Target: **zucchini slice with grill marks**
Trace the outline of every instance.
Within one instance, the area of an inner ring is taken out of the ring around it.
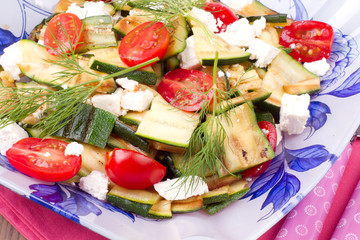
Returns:
[[[152,207],[156,202],[160,201],[161,197],[154,189],[138,190],[132,190],[128,189],[115,185],[110,191],[107,196],[107,201],[116,206],[126,211],[132,212],[145,217],[149,217],[149,212]],[[154,214],[154,212],[151,213]]]
[[[82,53],[92,49],[109,47],[112,46],[117,46],[117,41],[114,33],[112,30],[112,20],[110,15],[102,15],[96,16],[88,17],[82,20],[83,26],[83,40],[75,52]]]
[[[212,215],[223,209],[232,203],[244,196],[250,189],[247,185],[247,183],[244,179],[239,181],[231,184],[229,187],[228,195],[229,195],[228,199],[224,201],[217,203],[208,204],[204,206],[205,211],[209,214]]]
[[[79,113],[71,119],[72,120],[55,133],[53,135],[55,136],[67,138],[81,142],[91,144],[103,148],[106,146],[109,137],[113,129],[117,116],[114,115],[106,111],[92,106],[87,104],[83,104]]]
[[[221,123],[225,131],[226,135],[224,143],[224,150],[223,163],[226,168],[220,168],[218,173],[220,177],[228,175],[231,173],[237,173],[265,162],[275,157],[274,151],[262,131],[258,126],[252,102],[248,102],[232,109],[227,112],[216,117]],[[213,132],[212,129],[209,129],[210,133]]]
[[[240,48],[229,44],[222,39],[218,36],[210,33],[211,37],[215,43],[213,44],[210,43],[208,38],[203,30],[198,26],[193,26],[192,31],[194,35],[195,41],[195,53],[197,57],[200,61],[201,65],[205,65],[210,66],[214,65],[215,57],[215,53],[217,50],[219,54],[218,57],[218,65],[230,65],[240,63],[248,60],[251,54]]]
[[[203,202],[202,196],[195,196],[182,200],[174,200],[172,203],[171,207],[171,211],[174,213],[185,213],[194,212],[202,209],[204,205]]]
[[[144,138],[164,143],[170,145],[181,147],[188,147],[191,135],[199,123],[199,115],[197,114],[184,112],[172,106],[168,103],[159,95],[157,95],[152,102],[150,110],[146,113],[139,126],[135,134]]]

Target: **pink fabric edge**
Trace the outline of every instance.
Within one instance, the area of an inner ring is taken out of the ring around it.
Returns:
[[[359,181],[360,177],[360,139],[356,139],[352,144],[353,149],[347,165],[344,172],[343,176],[341,180],[335,197],[333,201],[327,217],[324,223],[323,228],[318,239],[319,240],[326,240],[330,239],[344,211],[351,197],[353,192]]]
[[[29,240],[62,240],[73,239],[76,235],[76,239],[85,240],[89,239],[96,240],[105,240],[106,238],[52,211],[24,197],[19,195],[0,185],[0,214],[24,237]]]

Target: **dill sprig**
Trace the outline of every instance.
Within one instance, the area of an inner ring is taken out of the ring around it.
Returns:
[[[85,103],[86,101],[103,82],[104,80],[119,76],[143,67],[160,59],[155,58],[143,63],[106,76],[98,76],[98,78],[74,86],[59,90],[55,90],[41,87],[27,88],[6,87],[2,86],[0,89],[0,127],[4,127],[12,122],[19,122],[36,111],[44,107],[44,117],[40,118],[38,123],[34,125],[34,128],[38,128],[42,130],[42,137],[50,136],[71,121],[81,109],[82,103]],[[71,64],[64,69],[72,72]],[[82,70],[77,73],[79,74],[87,70]],[[52,64],[57,64],[57,62],[53,60]],[[89,85],[92,83],[96,83],[96,85]]]
[[[200,125],[193,133],[190,139],[189,146],[182,160],[182,170],[184,179],[190,178],[195,181],[195,176],[199,176],[204,179],[210,175],[216,175],[222,170],[227,171],[226,167],[223,163],[224,150],[224,146],[226,139],[226,132],[221,122],[219,115],[229,122],[228,112],[222,112],[222,110],[217,108],[220,102],[226,102],[229,97],[228,92],[220,89],[217,85],[217,67],[213,67],[213,86],[204,94],[210,94],[211,91],[213,97],[211,99],[207,98],[204,101],[202,107],[198,112],[204,121]],[[218,58],[218,54],[216,51],[214,66],[217,66]]]

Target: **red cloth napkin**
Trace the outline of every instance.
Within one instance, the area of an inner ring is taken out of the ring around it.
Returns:
[[[94,232],[46,208],[35,203],[30,200],[15,193],[0,185],[0,214],[4,216],[26,239],[31,240],[58,240],[74,239],[74,236],[80,240],[84,239],[101,240],[107,239]],[[321,233],[318,240],[330,239],[335,228],[351,196],[354,189],[360,178],[360,139],[353,141],[352,150],[352,154],[349,159],[344,173],[340,183],[328,215]],[[268,240],[275,239],[277,234],[286,220],[285,217],[263,235],[259,240]]]
[[[28,240],[64,240],[71,239],[86,240],[90,239],[95,240],[104,240],[107,239],[94,232],[50,210],[28,199],[13,192],[2,186],[0,186],[0,214],[4,216],[9,222],[12,225]]]

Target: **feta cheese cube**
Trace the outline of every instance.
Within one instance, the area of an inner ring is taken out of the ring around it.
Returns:
[[[14,80],[20,80],[20,76],[21,72],[17,64],[22,62],[23,56],[22,58],[22,53],[18,45],[18,42],[16,42],[4,49],[4,53],[0,57],[0,64],[3,68],[5,72],[6,71],[10,73]]]
[[[233,45],[239,47],[248,47],[250,44],[255,38],[255,34],[253,26],[252,26],[246,18],[242,18],[238,20],[227,26],[226,32],[222,32],[216,35],[220,36],[224,41],[226,41],[228,44]]]
[[[308,94],[298,95],[291,95],[285,93],[282,98],[281,102],[280,115],[280,130],[288,133],[289,135],[294,134],[298,134],[302,133],[305,128],[305,125],[310,115],[308,108],[310,103],[310,97]]]
[[[71,4],[66,12],[75,14],[76,15],[81,19],[83,19],[87,17],[103,15],[110,15],[108,11],[106,10],[106,6],[104,2],[100,1],[96,2],[90,2],[90,1],[84,3],[84,7],[77,6],[75,2]]]
[[[75,155],[76,156],[80,156],[84,150],[84,146],[83,145],[76,142],[71,142],[70,145],[69,143],[65,149],[65,156]]]
[[[94,96],[90,99],[91,104],[96,107],[107,111],[115,115],[120,116],[125,115],[126,111],[123,110],[121,106],[121,101],[123,94],[123,90],[119,87],[114,93],[110,94],[98,94]]]
[[[178,54],[178,57],[180,61],[180,68],[187,69],[195,69],[201,66],[201,63],[197,57],[195,53],[195,40],[193,35],[186,39],[186,45],[185,50]]]
[[[322,59],[317,61],[311,62],[306,62],[304,63],[304,67],[311,72],[319,76],[324,76],[330,68],[330,65],[327,63],[326,58],[322,58]]]
[[[171,179],[157,183],[154,186],[155,190],[163,197],[167,200],[180,200],[188,198],[192,196],[201,195],[209,191],[208,188],[207,184],[199,177],[195,176],[193,179],[189,178],[179,180],[179,178]],[[193,184],[190,182],[194,181]]]
[[[6,151],[12,147],[15,143],[24,138],[25,138],[29,137],[28,133],[21,127],[17,124],[16,123],[12,123],[0,129],[0,152],[2,155],[6,155]]]
[[[107,195],[108,189],[109,179],[106,175],[106,174],[99,171],[92,171],[88,176],[80,178],[80,182],[79,185],[80,189],[99,199],[100,200],[105,200]]]
[[[252,3],[254,1],[252,0],[222,0],[220,1],[229,7],[235,10],[241,10],[246,6]]]
[[[139,83],[137,81],[131,80],[126,77],[124,78],[120,78],[116,79],[116,83],[120,86],[126,90],[131,91],[135,91],[139,90]]]
[[[122,96],[121,103],[121,107],[128,110],[137,111],[141,112],[149,108],[154,96],[152,92],[148,90],[144,90],[146,91],[127,92]]]
[[[265,67],[272,62],[272,61],[280,52],[281,51],[277,48],[259,39],[254,39],[251,43],[247,51],[247,52],[251,53],[250,59],[257,59],[256,63],[255,61],[255,66],[261,68]]]
[[[194,16],[196,18],[200,21],[206,26],[208,30],[212,32],[216,32],[218,31],[217,26],[217,24],[219,24],[211,13],[202,9],[196,8],[197,7],[193,7],[191,12]]]

